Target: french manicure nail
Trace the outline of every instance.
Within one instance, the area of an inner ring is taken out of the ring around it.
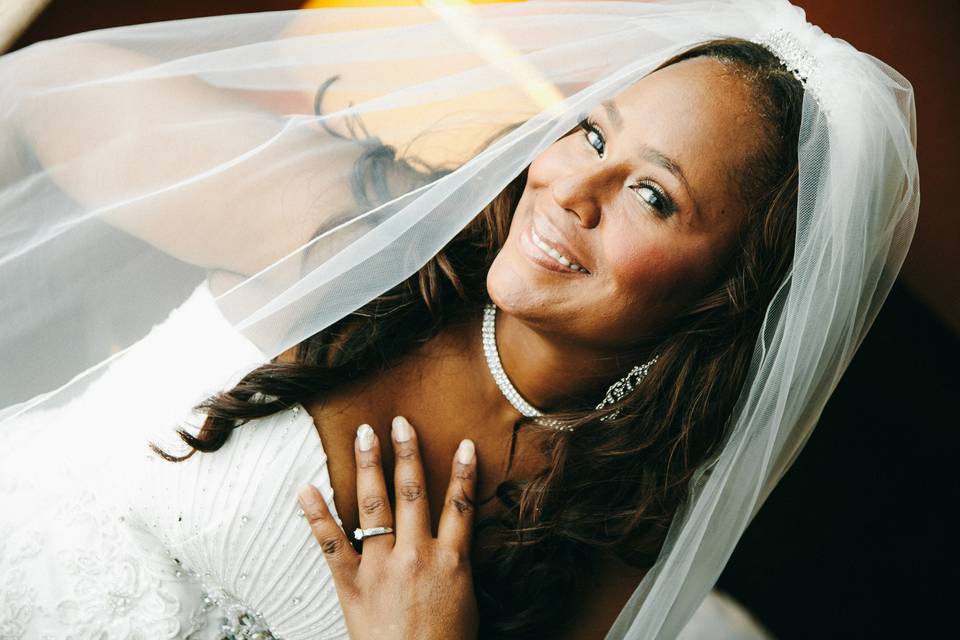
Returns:
[[[374,439],[374,430],[367,424],[363,424],[358,427],[357,434],[359,449],[364,452],[368,451],[373,447]]]
[[[298,499],[302,508],[305,510],[312,510],[315,503],[315,496],[312,485],[306,484],[301,487],[298,492]]]
[[[410,424],[403,416],[398,416],[393,419],[392,424],[394,437],[397,442],[407,442],[412,436],[412,429]]]
[[[475,445],[470,439],[463,439],[460,444],[457,451],[457,457],[459,463],[466,465],[473,461],[475,450]]]

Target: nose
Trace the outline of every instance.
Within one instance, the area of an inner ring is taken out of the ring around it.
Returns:
[[[589,167],[580,165],[573,170],[555,178],[551,183],[550,190],[556,203],[579,218],[581,227],[592,228],[600,223],[604,204],[619,192],[619,183],[622,182],[621,171],[612,165],[600,166],[595,164]]]

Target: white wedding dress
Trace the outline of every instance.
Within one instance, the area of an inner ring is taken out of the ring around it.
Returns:
[[[208,287],[204,283],[171,315],[72,401],[16,421],[0,431],[0,640],[27,638],[151,639],[156,638],[321,640],[348,637],[343,615],[325,559],[297,505],[297,489],[308,481],[318,487],[336,516],[325,452],[311,416],[300,406],[242,426],[217,453],[197,455],[182,463],[165,462],[147,448],[151,440],[172,453],[186,450],[173,431],[179,425],[199,426],[201,417],[190,408],[213,391],[229,385],[264,359],[261,353],[222,318]],[[732,602],[712,594],[687,626],[682,638],[766,638]],[[158,380],[157,371],[163,371],[163,384],[143,385],[141,380]]]

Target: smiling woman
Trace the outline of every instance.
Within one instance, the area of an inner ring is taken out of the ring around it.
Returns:
[[[425,440],[449,445],[424,454],[435,497],[442,495],[448,448],[465,436],[480,440],[481,533],[475,562],[482,637],[557,635],[573,619],[557,614],[557,604],[575,614],[574,585],[607,564],[625,575],[652,565],[695,470],[714,454],[744,380],[765,309],[789,267],[796,211],[796,151],[803,86],[766,47],[740,39],[709,41],[682,53],[607,102],[598,114],[548,147],[469,225],[416,274],[361,309],[301,343],[288,359],[256,369],[235,387],[202,405],[208,417],[199,434],[180,434],[195,451],[212,452],[223,446],[238,423],[303,403],[316,421],[328,453],[337,510],[349,531],[359,525],[348,439],[339,451],[332,440],[355,423],[389,424],[392,415],[413,416]],[[482,307],[488,296],[500,310],[494,339],[508,377],[542,417],[524,417],[482,376],[483,356],[475,347]],[[660,355],[644,383],[618,403],[618,414],[594,408],[611,384],[634,364],[651,359],[654,348]],[[412,175],[385,146],[373,144],[356,163],[360,171],[367,157],[387,158],[386,176]],[[628,594],[600,588],[596,597],[623,602]],[[656,160],[665,158],[684,176],[681,180]],[[613,621],[593,618],[586,624],[603,629]],[[426,185],[440,170],[423,172],[420,182]],[[731,172],[759,178],[730,181]],[[479,426],[472,416],[487,416]]]
[[[214,628],[225,637],[337,638],[386,631],[400,638],[412,627],[425,637],[561,638],[675,638],[712,585],[741,532],[796,454],[890,287],[912,234],[917,198],[910,85],[889,69],[819,31],[783,1],[692,2],[530,2],[451,11],[404,7],[232,16],[112,30],[32,46],[0,61],[0,112],[9,141],[2,152],[0,269],[9,321],[0,326],[0,346],[38,335],[29,360],[77,355],[63,388],[5,407],[0,486],[16,503],[0,509],[5,586],[0,596],[22,634],[111,630],[120,635],[200,636]],[[132,310],[150,311],[161,326],[109,358],[52,340],[92,298],[107,308],[97,316],[127,327]],[[153,289],[174,282],[188,299],[167,319]],[[444,509],[458,519],[457,545],[433,543],[450,536]]]

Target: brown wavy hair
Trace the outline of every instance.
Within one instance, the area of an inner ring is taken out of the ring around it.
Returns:
[[[761,148],[737,184],[746,212],[737,250],[710,290],[671,324],[655,345],[660,357],[644,382],[618,404],[598,411],[589,406],[548,416],[577,427],[571,432],[556,431],[523,417],[514,426],[510,463],[519,429],[543,429],[547,465],[529,480],[502,482],[495,492],[503,514],[476,524],[496,529],[498,549],[474,567],[482,638],[546,638],[557,634],[576,607],[574,585],[589,575],[598,553],[610,554],[635,567],[649,567],[655,561],[674,513],[688,497],[692,475],[718,452],[731,414],[744,385],[766,308],[792,265],[798,176],[797,155],[803,86],[765,47],[739,38],[704,42],[664,62],[659,68],[697,57],[716,59],[741,76],[753,92],[763,124]],[[485,284],[487,270],[505,240],[512,217],[526,181],[525,169],[463,230],[415,274],[346,317],[298,344],[295,363],[270,362],[249,373],[233,388],[208,399],[196,407],[208,416],[196,436],[182,429],[179,436],[193,449],[180,459],[154,448],[167,460],[183,460],[197,451],[208,453],[221,448],[234,429],[251,420],[274,414],[361,376],[391,368],[415,346],[431,339],[453,318],[480,313],[488,299]],[[425,183],[443,176],[448,170],[413,165],[374,137],[359,138],[350,132],[366,149],[355,165],[353,191],[359,202],[373,204],[388,198],[387,179],[398,175]],[[317,113],[325,89],[333,77],[317,93]]]

